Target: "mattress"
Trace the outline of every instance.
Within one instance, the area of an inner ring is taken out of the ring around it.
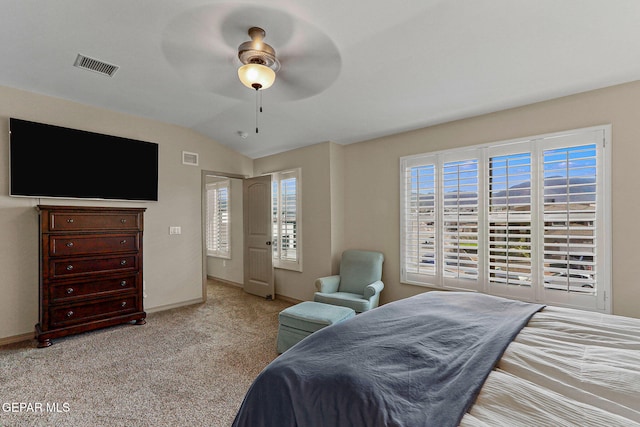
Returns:
[[[640,426],[640,320],[558,307],[546,307],[543,311],[536,313],[506,350],[503,356],[484,384],[475,403],[461,421],[461,427],[532,426]]]

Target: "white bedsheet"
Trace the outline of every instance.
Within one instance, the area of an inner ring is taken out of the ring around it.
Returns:
[[[548,307],[535,315],[507,349],[497,367],[490,375],[483,387],[475,404],[461,422],[461,427],[532,426],[625,426],[640,426],[640,320],[558,307]]]

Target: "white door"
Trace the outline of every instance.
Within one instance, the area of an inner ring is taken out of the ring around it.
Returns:
[[[274,299],[274,281],[272,255],[272,223],[271,176],[262,176],[244,180],[243,202],[244,210],[244,234],[245,238],[244,259],[244,290],[248,293],[264,297],[270,299]]]

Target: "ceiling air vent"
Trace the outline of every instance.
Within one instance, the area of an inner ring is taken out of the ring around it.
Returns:
[[[112,77],[119,68],[119,66],[114,65],[106,63],[102,61],[85,56],[81,54],[78,54],[73,66],[84,69]]]
[[[198,153],[186,152],[188,151],[182,151],[182,163],[186,165],[198,166]]]

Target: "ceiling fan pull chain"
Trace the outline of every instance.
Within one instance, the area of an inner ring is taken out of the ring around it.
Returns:
[[[259,132],[258,125],[259,116],[258,118],[258,112],[262,110],[259,98],[260,96],[260,92],[257,87],[256,89],[256,108],[255,112],[256,118],[256,134],[260,133]]]

